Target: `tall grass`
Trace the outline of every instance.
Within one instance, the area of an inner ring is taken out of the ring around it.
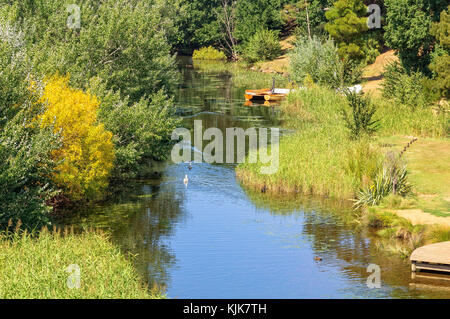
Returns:
[[[344,98],[325,88],[316,87],[306,90],[299,90],[291,94],[283,105],[284,112],[288,114],[287,125],[297,130],[293,135],[281,139],[279,147],[280,164],[279,169],[274,175],[259,175],[260,164],[244,163],[237,168],[237,175],[244,183],[257,187],[265,187],[268,191],[325,195],[336,197],[353,197],[353,187],[354,181],[352,176],[346,174],[345,169],[347,157],[346,151],[352,143],[348,141],[347,134],[339,111],[346,103]]]
[[[5,233],[0,234],[0,298],[5,299],[13,298],[66,299],[93,298],[97,299],[124,298],[162,298],[159,293],[149,293],[131,264],[121,253],[119,249],[112,244],[104,234],[90,231],[77,235],[67,231],[62,233],[45,229],[35,236],[25,232]],[[71,274],[67,272],[67,267],[73,264],[79,265],[80,271],[81,287],[70,289],[66,283]]]
[[[380,161],[383,156],[381,150],[376,147],[378,136],[403,135],[445,137],[448,130],[448,118],[443,115],[434,115],[430,108],[412,110],[408,107],[401,105],[395,105],[380,99],[373,100],[376,110],[376,116],[380,121],[380,129],[372,139],[361,139],[354,141],[350,140],[346,131],[345,124],[341,116],[341,111],[347,104],[345,98],[326,88],[313,86],[305,90],[299,90],[290,94],[281,107],[286,118],[286,126],[297,130],[291,135],[282,137],[279,146],[280,165],[277,173],[270,175],[263,175],[259,173],[260,163],[253,164],[245,163],[238,166],[236,170],[237,175],[246,185],[273,192],[324,195],[341,198],[353,198],[358,190],[362,187],[367,187],[373,180],[380,167]]]

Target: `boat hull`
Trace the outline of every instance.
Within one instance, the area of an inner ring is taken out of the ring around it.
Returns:
[[[269,89],[261,89],[257,90],[246,90],[244,95],[246,100],[249,101],[255,100],[268,101],[279,101],[283,99],[290,91],[289,89],[274,89],[273,91]]]

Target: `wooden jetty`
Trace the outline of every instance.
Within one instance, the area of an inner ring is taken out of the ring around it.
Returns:
[[[444,242],[428,245],[423,246],[413,251],[410,258],[411,263],[413,272],[424,270],[428,270],[446,272],[450,272],[450,241]]]

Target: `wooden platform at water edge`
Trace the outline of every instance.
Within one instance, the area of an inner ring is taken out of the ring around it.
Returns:
[[[410,259],[412,266],[412,271],[414,272],[422,270],[428,270],[446,272],[450,272],[450,241],[433,244],[423,246],[413,251],[411,255]]]

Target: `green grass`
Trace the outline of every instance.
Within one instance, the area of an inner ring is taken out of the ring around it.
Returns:
[[[407,208],[417,208],[427,213],[440,217],[450,217],[450,179],[450,140],[447,138],[429,138],[425,137],[418,140],[411,145],[405,153],[405,155],[410,173],[409,178],[414,187],[414,190],[417,194],[414,207]],[[385,150],[394,150],[399,151],[410,139],[409,137],[399,136],[391,136],[379,138],[379,143],[385,146]],[[386,208],[400,208],[387,205]]]
[[[380,158],[388,150],[381,147],[386,136],[412,135],[422,137],[432,137],[443,141],[446,133],[446,118],[434,115],[430,109],[420,109],[414,112],[406,107],[394,105],[381,99],[372,100],[377,107],[376,118],[380,119],[381,128],[373,138],[354,142],[349,139],[348,134],[341,116],[341,108],[346,106],[345,98],[325,88],[314,87],[307,90],[298,91],[289,95],[288,99],[283,103],[282,107],[287,119],[286,126],[297,130],[294,134],[281,139],[280,146],[280,164],[279,171],[272,175],[263,175],[259,173],[260,163],[254,164],[245,163],[237,167],[237,175],[245,184],[257,188],[265,186],[268,191],[294,193],[302,193],[331,196],[342,198],[353,198],[356,192],[360,187],[368,185],[373,178],[379,164]],[[439,165],[443,168],[448,168],[448,162],[443,164],[443,159],[437,159],[434,166]],[[448,179],[449,169],[438,180]],[[403,148],[404,144],[400,143],[398,149]],[[405,143],[411,139],[405,137]]]
[[[298,193],[330,196],[340,198],[353,198],[355,190],[364,180],[371,178],[365,172],[357,171],[364,167],[369,171],[374,169],[362,155],[358,157],[362,162],[354,163],[355,158],[352,154],[360,152],[372,154],[377,157],[376,153],[366,141],[350,142],[340,111],[346,104],[345,98],[328,89],[316,87],[306,90],[300,90],[289,95],[287,100],[282,106],[287,118],[287,126],[296,130],[294,134],[282,138],[280,142],[280,165],[277,173],[270,175],[259,174],[260,163],[253,164],[247,163],[238,166],[237,175],[245,184],[256,187],[266,186],[269,191],[277,192]]]
[[[161,294],[155,291],[150,293],[144,285],[129,260],[122,255],[119,249],[112,244],[104,234],[90,231],[78,235],[68,232],[64,234],[44,230],[35,236],[25,233],[1,233],[0,238],[0,299],[6,299],[15,298],[64,299],[68,298],[72,299],[91,298],[97,299],[124,298],[163,298]],[[81,285],[79,289],[68,289],[67,282],[70,275],[66,270],[71,263],[79,266],[81,271]]]

